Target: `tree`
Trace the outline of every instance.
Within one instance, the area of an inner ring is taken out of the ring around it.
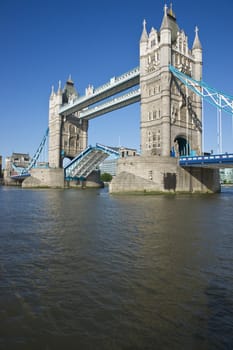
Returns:
[[[108,173],[105,173],[101,174],[101,180],[104,182],[110,182],[112,179],[112,175]]]

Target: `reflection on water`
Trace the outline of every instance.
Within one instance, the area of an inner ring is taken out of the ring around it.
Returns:
[[[0,213],[1,217],[0,236],[1,244],[0,267],[0,349],[186,349],[231,349],[233,345],[233,219],[233,189],[227,188],[220,194],[212,195],[110,196],[106,189],[96,190],[24,190],[17,188],[0,187]]]

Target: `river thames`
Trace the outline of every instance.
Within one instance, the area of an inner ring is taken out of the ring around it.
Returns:
[[[233,348],[233,188],[223,188],[222,194],[206,195],[131,195],[117,196],[109,195],[107,189],[81,190],[29,190],[1,186],[0,191],[0,242],[1,246],[0,261],[0,350],[87,349],[107,350],[169,349],[173,350],[192,349],[205,350]]]

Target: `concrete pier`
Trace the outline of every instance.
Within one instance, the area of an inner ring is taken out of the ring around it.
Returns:
[[[100,179],[100,171],[94,171],[89,175],[85,181],[80,181],[76,180],[70,181],[65,181],[64,176],[64,169],[58,168],[55,169],[51,168],[35,168],[31,170],[31,176],[25,179],[22,183],[22,188],[94,188],[103,187],[103,183]]]
[[[219,192],[221,188],[220,186],[219,169],[199,168],[191,168],[185,169],[179,166],[176,158],[157,156],[142,156],[118,160],[117,174],[110,184],[109,189],[110,193],[136,192],[141,193],[149,192],[164,193],[212,193]]]
[[[35,169],[31,169],[31,176],[27,178],[23,181],[22,186],[24,188],[64,188],[64,171],[63,169],[41,168],[33,168]]]

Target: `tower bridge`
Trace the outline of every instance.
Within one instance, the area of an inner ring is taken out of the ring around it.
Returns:
[[[212,158],[204,158],[202,141],[203,131],[202,99],[206,98],[219,109],[227,109],[232,112],[233,100],[225,95],[219,95],[202,82],[202,47],[199,37],[198,29],[196,27],[192,48],[188,44],[188,38],[184,31],[178,25],[174,11],[165,5],[161,26],[157,30],[153,28],[148,32],[144,21],[139,45],[140,57],[140,66],[118,77],[113,77],[105,84],[98,88],[89,85],[84,96],[80,96],[76,90],[73,82],[70,77],[62,90],[60,83],[57,92],[52,89],[49,104],[49,168],[46,176],[33,174],[39,181],[60,186],[64,180],[63,162],[64,156],[72,161],[65,168],[66,178],[72,179],[81,168],[87,179],[98,162],[105,157],[99,153],[106,151],[97,147],[91,149],[88,145],[88,125],[90,120],[106,113],[140,101],[141,115],[140,127],[141,133],[141,156],[118,159],[117,175],[112,182],[110,188],[110,192],[139,191],[152,191],[215,192],[220,190],[219,173],[218,167],[224,163],[224,157]],[[233,158],[228,158],[228,166],[233,165]],[[24,183],[29,185],[31,180],[27,178]]]

